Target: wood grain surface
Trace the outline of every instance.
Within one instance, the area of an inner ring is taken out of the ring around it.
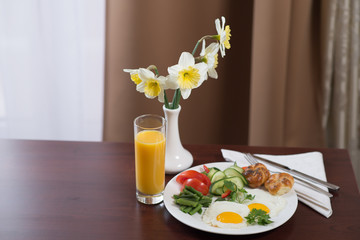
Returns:
[[[135,174],[133,143],[81,142],[14,140],[0,140],[0,240],[33,240],[72,239],[77,240],[110,239],[217,239],[225,237],[217,234],[212,234],[194,229],[179,222],[169,214],[162,203],[154,206],[145,205],[137,202],[135,196]],[[269,232],[245,236],[226,236],[227,239],[357,239],[360,235],[360,198],[348,152],[342,149],[286,148],[217,145],[189,145],[185,147],[194,155],[194,166],[206,163],[224,161],[219,150],[223,148],[254,153],[289,154],[313,151],[319,151],[323,153],[328,181],[335,183],[341,187],[331,200],[334,213],[329,220],[301,203],[292,218],[282,226]],[[175,175],[166,175],[167,182]]]

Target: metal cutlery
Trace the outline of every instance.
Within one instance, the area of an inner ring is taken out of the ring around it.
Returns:
[[[294,169],[292,169],[287,166],[281,164],[258,156],[255,156],[249,153],[245,155],[247,155],[252,157],[256,159],[266,163],[283,171],[291,174],[294,176],[296,176],[318,184],[326,187],[333,190],[338,190],[340,187],[336,185],[322,180],[306,174],[298,171]]]
[[[318,187],[317,186],[310,183],[298,177],[293,175],[293,176],[296,181],[296,182],[300,183],[300,184],[310,188],[329,197],[333,197],[334,196],[330,193]],[[259,162],[256,158],[258,157],[256,157],[248,153],[244,155],[246,160],[251,164],[255,164]],[[271,171],[271,172],[276,173],[278,172]]]

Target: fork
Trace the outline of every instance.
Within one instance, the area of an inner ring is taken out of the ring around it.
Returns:
[[[329,197],[333,197],[334,196],[330,193],[302,179],[295,176],[293,176],[297,183],[299,183],[304,186],[308,187],[320,193],[324,194]],[[257,159],[251,154],[250,153],[246,153],[244,156],[247,161],[251,164],[253,165],[257,163],[259,163]],[[278,173],[280,172],[271,171],[269,170],[270,172],[274,173]]]

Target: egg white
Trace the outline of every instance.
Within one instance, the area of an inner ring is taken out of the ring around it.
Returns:
[[[202,217],[202,219],[205,223],[215,227],[233,229],[242,228],[247,226],[246,220],[245,218],[250,212],[249,208],[246,205],[233,202],[223,201],[216,201],[218,202],[214,202],[207,208]],[[223,213],[224,212],[233,212],[239,214],[243,219],[244,220],[240,223],[225,223],[221,222],[216,219],[219,214]]]
[[[269,214],[270,218],[276,217],[282,209],[284,209],[287,204],[287,200],[280,196],[276,196],[272,195],[268,192],[261,189],[246,189],[249,194],[255,195],[254,199],[245,203],[247,206],[253,203],[260,203],[268,207],[270,211]]]

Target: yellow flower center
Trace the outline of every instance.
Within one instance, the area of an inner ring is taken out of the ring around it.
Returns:
[[[218,64],[218,55],[217,53],[214,57],[215,60],[213,68],[215,68],[213,69],[217,68]]]
[[[131,80],[137,85],[142,82],[142,81],[139,76],[139,74],[131,74]]]
[[[153,80],[148,81],[145,83],[145,87],[144,91],[146,95],[153,97],[159,96],[161,89],[159,82],[157,80],[153,79]]]
[[[178,78],[178,82],[181,89],[192,89],[198,86],[198,85],[200,78],[199,70],[195,68],[190,66],[190,67],[179,72]]]
[[[229,25],[228,24],[225,28],[226,36],[226,40],[224,41],[224,45],[226,49],[230,49],[231,45],[230,47],[230,42],[229,42],[231,34],[230,33],[231,30]]]

